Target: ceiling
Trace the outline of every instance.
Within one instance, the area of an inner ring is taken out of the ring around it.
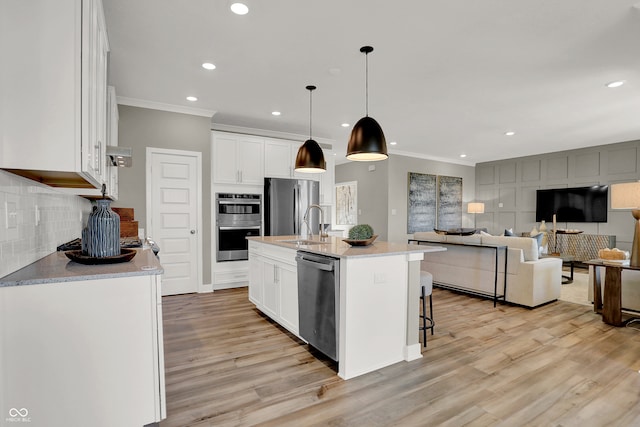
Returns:
[[[115,85],[121,104],[162,106],[211,116],[213,123],[298,134],[301,142],[309,136],[309,83],[318,86],[313,93],[312,137],[334,139],[337,163],[343,163],[352,124],[365,115],[365,55],[358,50],[368,44],[375,48],[369,56],[369,112],[383,127],[390,152],[470,165],[488,161],[640,139],[640,3],[636,0],[410,0],[401,2],[376,0],[245,0],[251,11],[242,17],[230,12],[227,0],[103,0],[110,44],[109,84]],[[606,88],[606,82],[626,80],[621,88]],[[200,66],[208,60],[218,67],[210,72]],[[199,98],[195,103],[185,100],[190,94]],[[278,118],[270,114],[275,110],[283,112]]]

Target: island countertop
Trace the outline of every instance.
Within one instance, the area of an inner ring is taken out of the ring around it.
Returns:
[[[433,252],[447,250],[443,247],[398,243],[375,240],[372,244],[365,246],[352,246],[343,241],[341,237],[329,236],[322,240],[317,236],[307,238],[294,235],[288,236],[269,236],[247,237],[250,242],[255,242],[278,246],[285,248],[299,250],[339,258],[371,257],[404,254]],[[313,244],[299,244],[292,242],[298,240],[313,241]]]
[[[71,261],[63,252],[59,251],[46,256],[27,266],[0,279],[0,287],[42,284],[64,282],[146,275],[162,274],[164,271],[158,259],[151,249],[136,249],[137,253],[133,259],[127,262],[99,265],[85,265]]]

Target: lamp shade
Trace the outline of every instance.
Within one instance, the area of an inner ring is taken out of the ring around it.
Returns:
[[[369,116],[365,116],[358,121],[352,130],[347,149],[347,159],[357,161],[375,161],[384,160],[388,158],[385,136],[381,127],[376,120]]]
[[[298,150],[295,163],[295,171],[305,173],[321,173],[326,171],[326,163],[322,149],[315,140],[309,139],[302,144]]]
[[[640,209],[640,182],[631,182],[629,183],[620,183],[611,185],[611,209]]]
[[[476,214],[479,213],[484,213],[484,207],[485,207],[484,203],[480,202],[470,202],[472,203],[468,203],[468,208],[467,212]]]

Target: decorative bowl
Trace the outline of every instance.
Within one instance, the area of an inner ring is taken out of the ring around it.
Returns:
[[[66,251],[65,254],[69,259],[75,262],[87,265],[91,265],[112,264],[116,263],[127,262],[134,258],[136,254],[136,250],[132,249],[126,249],[122,248],[119,255],[104,257],[93,257],[83,254],[81,250]]]
[[[371,244],[379,236],[374,234],[371,238],[367,239],[341,239],[345,242],[352,246],[367,246]]]

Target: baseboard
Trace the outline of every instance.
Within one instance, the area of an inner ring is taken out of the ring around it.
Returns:
[[[422,358],[421,348],[422,344],[420,343],[416,343],[418,344],[414,344],[405,346],[404,353],[404,357],[405,361],[412,361],[417,359]]]
[[[243,287],[247,287],[249,283],[245,282],[237,282],[235,283],[227,283],[212,285],[212,289],[215,293],[216,290],[230,289]]]

